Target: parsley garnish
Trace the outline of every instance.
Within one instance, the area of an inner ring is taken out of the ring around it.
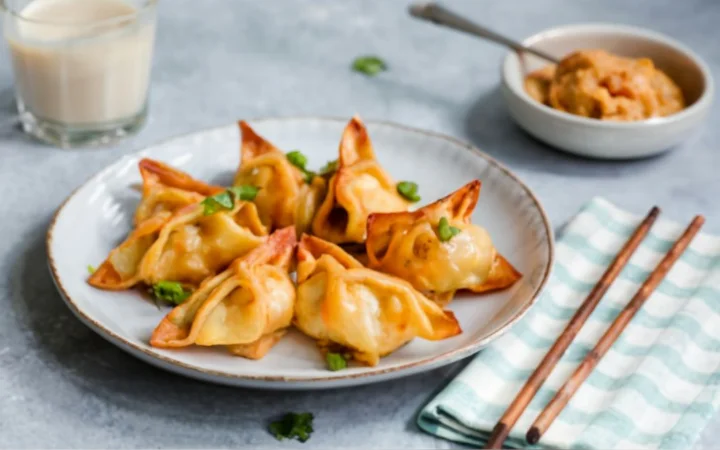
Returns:
[[[291,164],[297,168],[303,173],[306,184],[311,184],[312,180],[316,175],[314,172],[307,170],[306,166],[308,161],[306,156],[298,150],[294,150],[287,153],[286,157]]]
[[[421,198],[418,194],[418,187],[417,183],[408,181],[402,181],[397,184],[396,188],[398,193],[402,196],[408,200],[412,202],[417,202],[421,200]]]
[[[352,64],[352,69],[357,72],[361,73],[367,76],[374,76],[383,71],[387,70],[387,65],[383,60],[376,56],[363,56],[355,59]]]
[[[342,354],[338,353],[329,352],[325,354],[326,358],[327,365],[329,370],[334,371],[341,370],[347,368],[347,362],[345,358]]]
[[[272,422],[269,426],[269,432],[272,433],[277,440],[290,439],[294,438],[301,442],[306,442],[313,431],[313,413],[288,413],[280,420]]]
[[[248,185],[229,187],[226,191],[205,198],[201,203],[204,209],[203,214],[207,216],[215,213],[221,210],[231,210],[234,206],[236,200],[249,201],[254,200],[259,190],[257,187]]]
[[[96,271],[96,268],[91,265],[88,265],[87,268],[88,273],[91,275]]]
[[[182,285],[178,282],[170,281],[160,281],[152,286],[152,292],[155,298],[175,305],[179,305],[191,295],[191,291],[184,289]]]
[[[445,242],[449,241],[449,240],[462,231],[458,228],[450,225],[448,220],[446,217],[442,217],[439,222],[438,227],[438,236],[441,242]]]

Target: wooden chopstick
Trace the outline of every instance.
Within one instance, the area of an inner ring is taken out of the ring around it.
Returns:
[[[701,228],[705,220],[702,216],[696,216],[684,232],[649,276],[630,301],[606,331],[593,349],[589,352],[573,374],[566,382],[540,414],[527,433],[526,438],[529,443],[535,444],[549,427],[584,381],[590,374],[626,327],[631,320],[661,282]]]
[[[494,428],[485,448],[492,449],[500,449],[510,431],[569,346],[597,305],[645,237],[661,211],[654,206],[636,229],[571,319],[568,324],[535,370],[521,389]]]

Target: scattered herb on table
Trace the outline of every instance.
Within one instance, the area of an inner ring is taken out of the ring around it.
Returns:
[[[397,184],[396,188],[398,193],[406,199],[411,202],[417,202],[421,200],[421,198],[418,194],[418,187],[417,183],[408,181],[402,181]]]
[[[288,413],[280,420],[272,422],[269,426],[269,431],[277,440],[290,439],[296,439],[301,442],[306,442],[313,431],[313,414],[306,412],[304,413]]]
[[[458,228],[450,225],[448,220],[446,217],[442,217],[439,222],[438,227],[438,236],[441,242],[446,242],[451,239],[456,235],[462,231]]]
[[[171,281],[160,281],[152,286],[152,293],[155,298],[175,305],[179,305],[187,299],[191,295],[191,291],[184,288],[179,282]]]
[[[388,70],[387,64],[383,60],[376,56],[363,56],[355,59],[352,64],[352,69],[357,72],[361,73],[367,76],[374,76],[383,71]]]

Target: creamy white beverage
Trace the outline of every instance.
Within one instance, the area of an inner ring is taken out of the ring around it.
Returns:
[[[122,121],[144,113],[148,90],[155,28],[154,10],[151,17],[144,17],[136,6],[123,0],[34,0],[27,2],[15,15],[5,14],[5,35],[12,56],[18,100],[23,108],[39,120],[66,125],[95,125]]]

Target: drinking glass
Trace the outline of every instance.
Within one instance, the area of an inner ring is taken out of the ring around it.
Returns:
[[[63,147],[106,144],[137,132],[145,123],[148,111],[148,98],[156,19],[156,0],[4,0],[4,35],[9,47],[15,79],[16,101],[21,125],[25,132],[47,142]]]

